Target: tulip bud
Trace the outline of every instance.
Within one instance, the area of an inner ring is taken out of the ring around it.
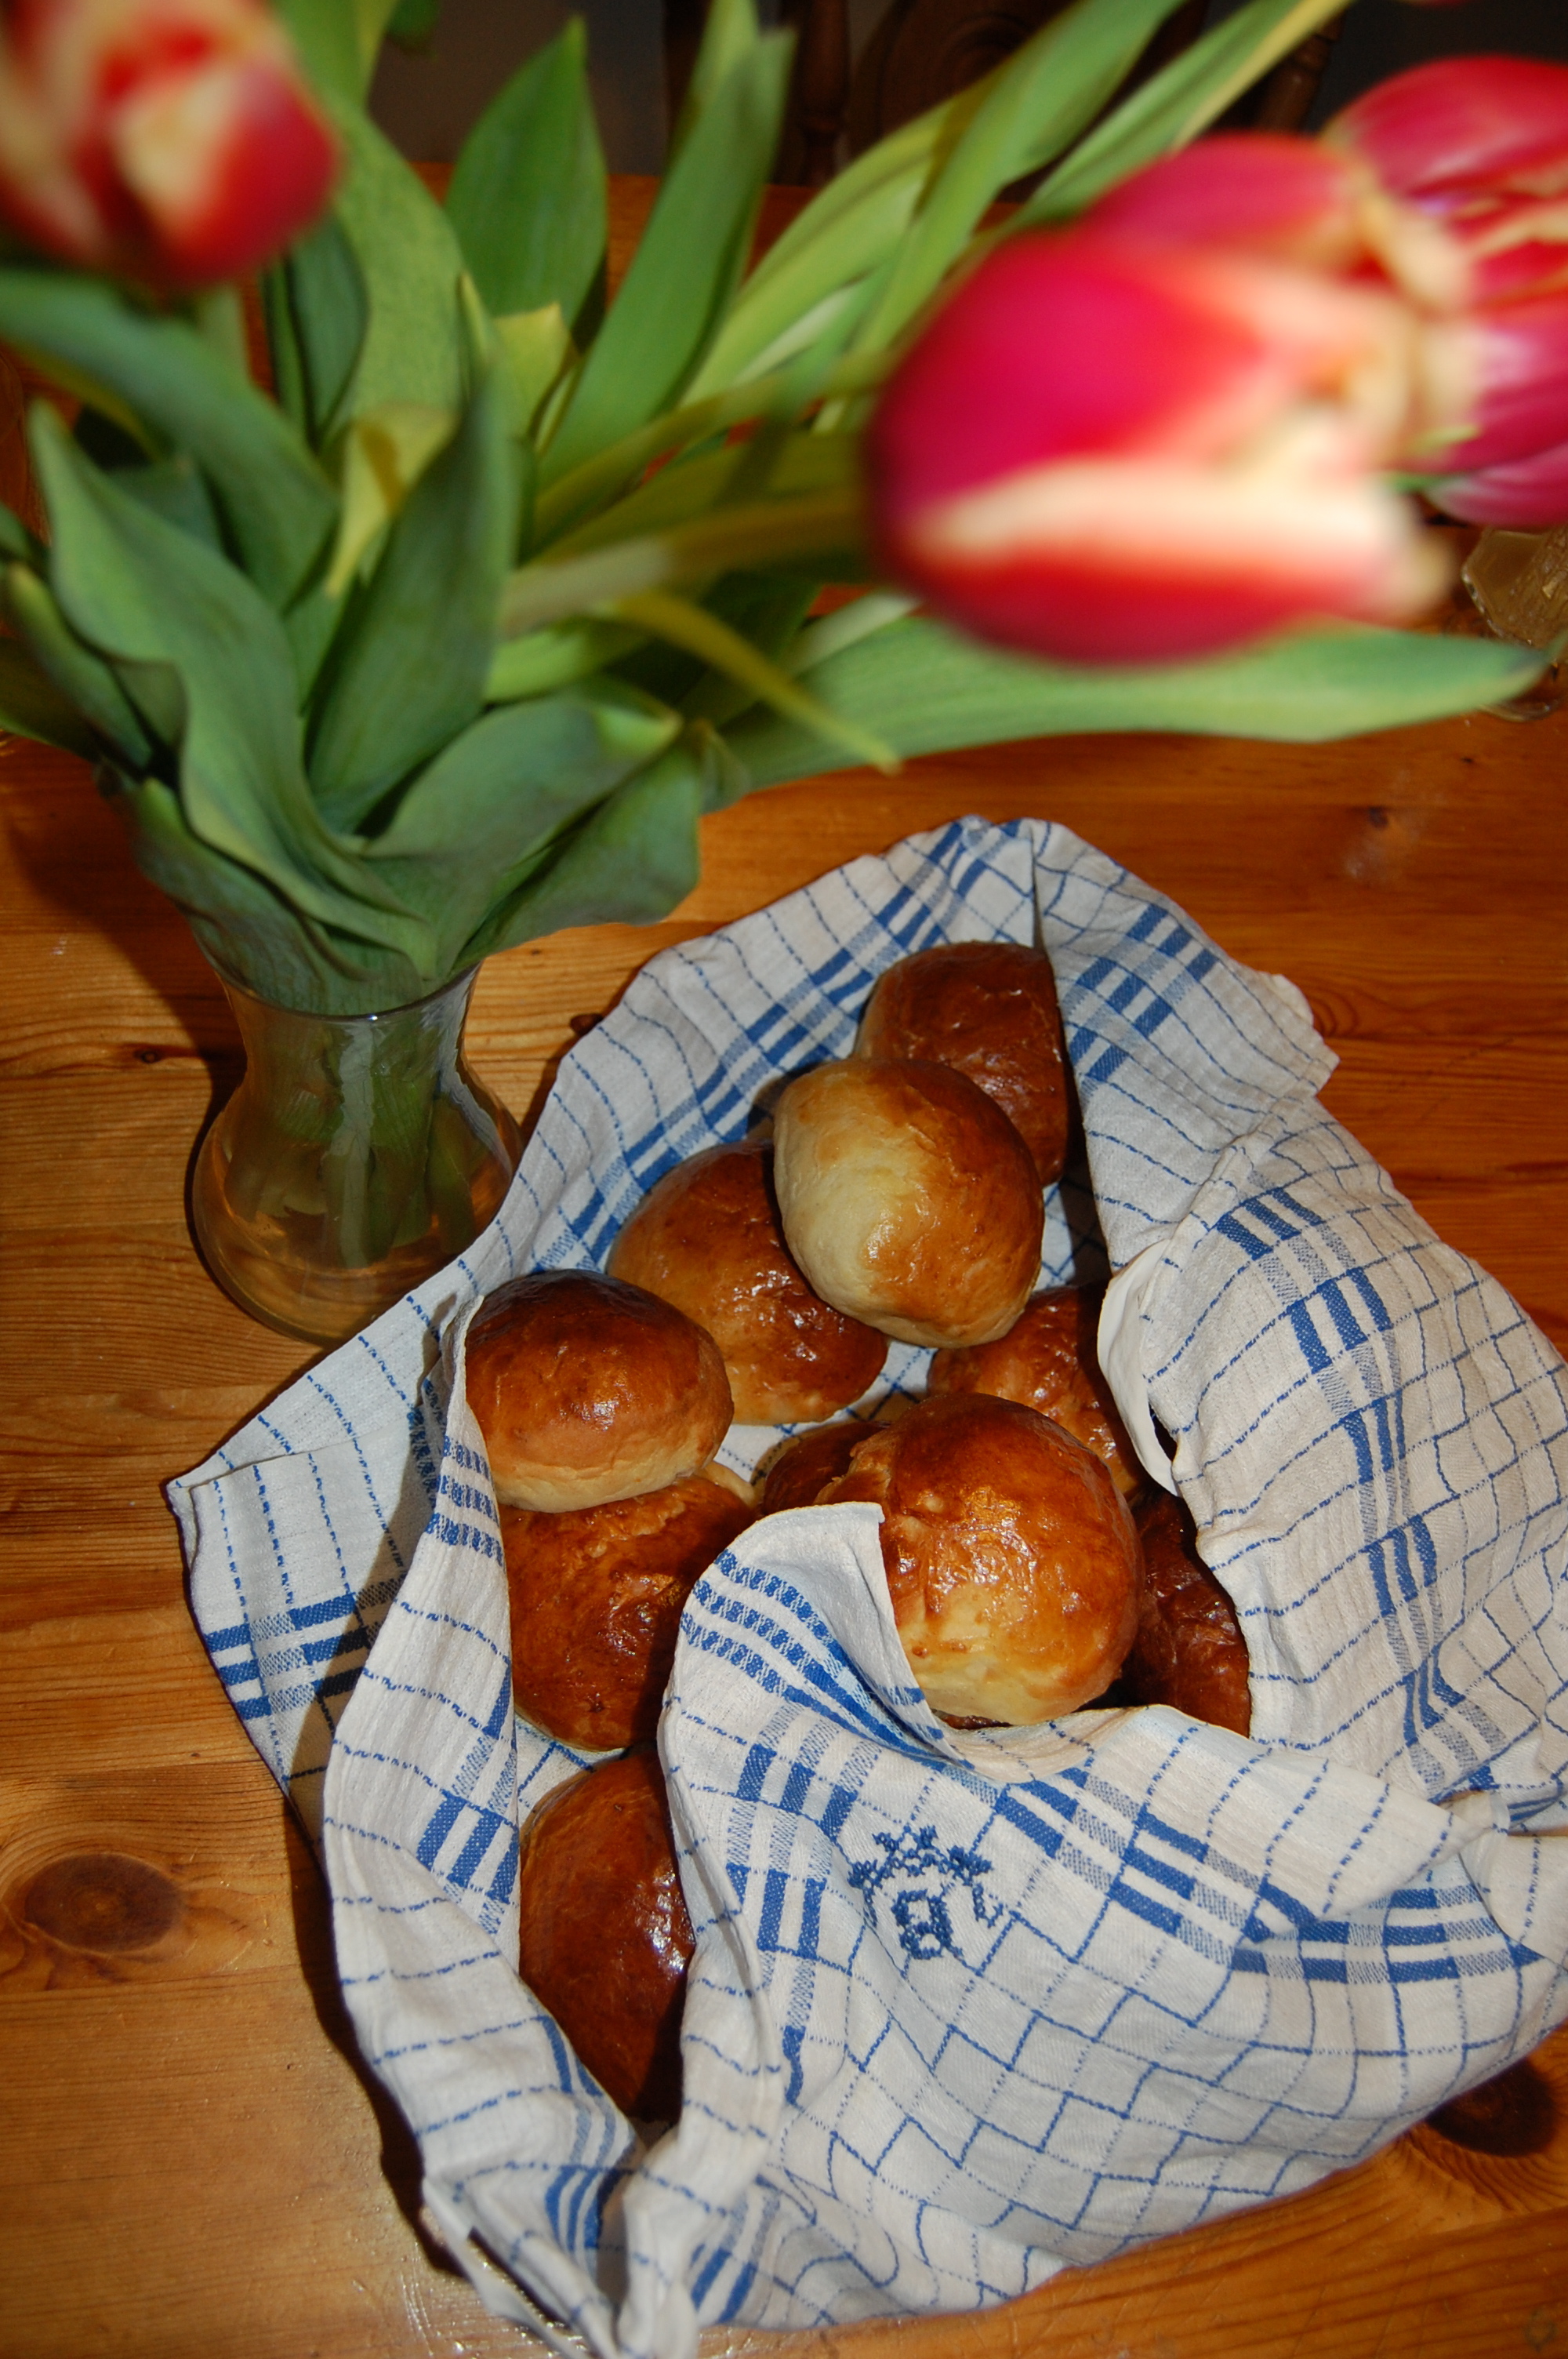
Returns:
[[[0,212],[29,240],[54,256],[178,289],[243,274],[265,260],[311,223],[328,197],[335,168],[335,147],[322,114],[306,90],[283,28],[256,0],[12,0],[0,21]]]
[[[1324,137],[1339,154],[1360,164],[1386,190],[1440,226],[1463,268],[1457,299],[1473,304],[1544,291],[1568,282],[1568,67],[1506,55],[1444,59],[1411,70],[1368,91],[1327,127]]]
[[[1164,245],[1220,245],[1243,249],[1310,268],[1347,271],[1363,258],[1364,242],[1359,214],[1363,178],[1348,159],[1313,141],[1278,133],[1217,134],[1162,158],[1110,189],[1082,219],[1098,230]]]
[[[1396,201],[1419,209],[1455,258],[1457,295],[1426,333],[1427,415],[1406,454],[1411,464],[1455,470],[1433,494],[1449,512],[1470,519],[1543,527],[1568,519],[1568,496],[1559,456],[1568,416],[1568,67],[1503,56],[1445,59],[1415,69],[1366,92],[1324,135],[1341,155],[1376,176]]]
[[[1307,614],[1392,621],[1420,611],[1442,588],[1446,565],[1376,472],[1408,432],[1414,330],[1408,310],[1393,297],[1232,252],[1156,246],[1084,227],[1061,236],[1022,236],[997,248],[937,314],[889,381],[867,436],[872,526],[884,565],[938,610],[979,636],[1050,656],[1089,661],[1157,661],[1211,651]]]
[[[1568,440],[1520,461],[1499,465],[1476,473],[1444,479],[1429,487],[1433,500],[1449,515],[1467,522],[1536,531],[1568,520]]]

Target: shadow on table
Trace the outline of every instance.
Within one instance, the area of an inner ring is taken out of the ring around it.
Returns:
[[[452,2277],[461,2274],[445,2248],[430,2236],[422,2221],[422,2164],[416,2141],[392,2097],[377,2080],[359,2049],[336,1975],[330,1899],[325,1879],[287,1803],[282,1805],[297,1948],[319,2022],[327,2038],[350,2065],[363,2088],[381,2136],[381,2170],[400,2211],[414,2234],[428,2264]]]

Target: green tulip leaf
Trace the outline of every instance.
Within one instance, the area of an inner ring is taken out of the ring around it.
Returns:
[[[64,695],[24,646],[14,639],[0,638],[0,729],[95,760],[103,748],[76,703]]]
[[[613,506],[552,544],[538,561],[552,564],[646,535],[672,532],[688,525],[701,527],[709,518],[716,529],[722,529],[725,509],[747,473],[751,444],[728,446],[662,469]],[[800,430],[784,437],[773,465],[766,492],[775,502],[854,488],[860,481],[860,449],[858,437]],[[765,505],[761,499],[745,503],[749,511]]]
[[[184,706],[178,796],[191,835],[226,857],[255,870],[305,915],[420,957],[428,953],[428,929],[334,842],[314,810],[301,762],[292,663],[282,625],[241,572],[134,501],[80,451],[52,412],[40,405],[31,419],[34,458],[56,530],[50,551],[50,586],[67,621],[81,637],[127,665],[168,667],[178,676]]]
[[[177,791],[156,778],[139,778],[121,773],[113,778],[110,799],[126,827],[138,868],[181,908],[203,951],[220,972],[275,1006],[343,1016],[406,1004],[427,994],[438,979],[396,950],[339,932],[305,914],[253,868],[218,853],[190,832]]]
[[[323,98],[358,103],[362,94],[359,31],[354,0],[277,0],[278,13],[288,28],[309,80]]]
[[[678,116],[669,137],[666,172],[719,93],[731,72],[752,54],[761,38],[755,0],[709,0],[699,44]]]
[[[1033,195],[1007,229],[1072,218],[1114,184],[1145,164],[1191,140],[1256,80],[1293,49],[1336,10],[1336,0],[1250,0],[1152,77],[1088,135]]]
[[[224,360],[189,321],[149,315],[103,282],[38,270],[0,269],[0,335],[30,352],[51,375],[59,364],[107,388],[110,404],[157,440],[157,455],[183,452],[200,469],[248,573],[264,597],[280,606],[297,592],[320,554],[335,519],[336,501],[330,485],[280,410],[258,388],[237,379]]]
[[[786,93],[791,51],[787,35],[764,37],[735,67],[701,114],[668,173],[633,264],[584,364],[541,469],[541,486],[548,485],[676,403],[719,328],[747,258],[765,175],[775,147]]]
[[[13,561],[4,569],[5,617],[40,669],[92,729],[138,768],[151,762],[154,748],[141,720],[111,666],[77,636],[67,622],[46,582],[26,566]]]
[[[337,198],[336,216],[359,267],[368,308],[366,332],[351,384],[333,410],[337,422],[395,400],[455,411],[464,400],[464,331],[460,313],[459,282],[465,265],[451,223],[412,168],[364,116],[343,109],[339,122],[349,153],[349,168]]]
[[[656,760],[615,790],[565,841],[553,863],[524,884],[474,932],[462,952],[462,963],[566,927],[617,922],[644,925],[664,917],[696,886],[700,868],[698,824],[703,812],[723,799],[730,779],[725,759],[711,733],[697,723]]]
[[[382,39],[395,11],[395,0],[277,0],[278,10],[293,38],[309,79],[324,98],[359,107],[366,97]]]
[[[800,336],[803,325],[819,318],[830,323],[849,290],[891,262],[915,215],[938,158],[949,151],[999,79],[1000,69],[881,140],[829,182],[773,245],[737,295],[722,327],[686,394],[691,403],[706,398],[767,365],[780,340]]]
[[[151,464],[114,470],[118,486],[143,506],[218,553],[223,549],[222,527],[204,478],[186,452]]]
[[[896,622],[813,667],[804,676],[823,701],[881,735],[905,756],[1046,734],[1167,731],[1312,744],[1463,712],[1515,696],[1541,672],[1545,656],[1508,644],[1344,625],[1300,630],[1201,661],[1150,668],[1071,667],[992,651],[923,618]],[[730,747],[759,788],[836,767],[827,741],[775,714],[754,712],[725,730]]]
[[[534,696],[562,687],[609,666],[641,642],[641,635],[626,626],[600,619],[576,618],[498,645],[494,652],[485,688],[486,701],[494,704]]]
[[[617,682],[600,682],[489,712],[445,748],[408,788],[388,830],[365,849],[402,898],[428,916],[437,929],[439,962],[452,964],[488,912],[537,869],[564,829],[663,752],[680,729],[679,717]]]
[[[498,599],[511,553],[514,504],[514,464],[507,430],[507,397],[497,370],[483,375],[455,434],[419,478],[396,516],[375,571],[343,625],[323,679],[308,758],[318,807],[331,827],[353,831],[390,789],[480,715],[493,648]]]
[[[297,359],[301,428],[313,449],[319,450],[330,439],[365,342],[369,326],[369,299],[358,257],[339,219],[330,214],[287,253],[279,269],[290,332],[287,347]]]
[[[568,327],[574,327],[595,294],[603,269],[607,221],[605,168],[587,84],[585,36],[580,20],[574,19],[512,78],[481,114],[461,149],[449,191],[447,212],[480,294],[492,314],[530,313],[557,304]]]

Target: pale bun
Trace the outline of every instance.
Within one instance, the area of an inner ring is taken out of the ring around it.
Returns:
[[[963,942],[936,945],[899,962],[879,979],[861,1018],[856,1052],[869,1057],[937,1060],[965,1072],[1001,1107],[1030,1147],[1043,1186],[1059,1178],[1066,1158],[1074,1111],[1074,1096],[1052,966],[1044,951],[1010,942]]]
[[[910,1343],[942,1346],[978,1343],[1003,1333],[1019,1314],[1039,1273],[1043,1201],[1029,1151],[1001,1110],[965,1075],[937,1063],[851,1059],[821,1065],[790,1082],[775,1107],[775,1181],[784,1230],[791,1251],[817,1293],[849,1315]]]
[[[937,1353],[928,1375],[931,1394],[983,1393],[1022,1403],[1054,1420],[1104,1461],[1122,1495],[1131,1498],[1143,1489],[1145,1479],[1097,1357],[1097,1332],[1103,1287],[1058,1288],[1034,1295],[1004,1337],[971,1348]]]
[[[643,1748],[601,1765],[547,1796],[524,1829],[519,1875],[520,1972],[588,2069],[623,2113],[639,2119],[674,2120],[680,2109],[680,2031],[687,1973],[695,1944],[676,1867],[663,1778],[656,1756]]]
[[[698,1474],[638,1496],[558,1515],[503,1506],[501,1529],[510,1596],[514,1692],[519,1711],[559,1742],[590,1751],[609,1751],[654,1737],[675,1652],[682,1611],[690,1588],[755,1513],[730,1490]]]
[[[773,1148],[766,1141],[752,1139],[711,1147],[666,1172],[622,1226],[609,1260],[611,1272],[677,1307],[712,1335],[725,1362],[736,1419],[744,1423],[789,1424],[827,1418],[863,1394],[880,1372],[886,1355],[886,1337],[823,1300],[809,1286],[785,1245],[773,1190]]]
[[[497,1497],[504,1504],[557,1513],[653,1491],[697,1471],[713,1453],[730,1421],[730,1398],[722,1362],[713,1340],[679,1311],[636,1288],[590,1271],[557,1270],[533,1273],[505,1284],[485,1300],[470,1328],[467,1343],[467,1397],[483,1435]]]
[[[987,1396],[957,1394],[922,1401],[892,1427],[878,1428],[856,1447],[849,1470],[821,1494],[822,1505],[865,1500],[881,1506],[881,1544],[895,1622],[914,1675],[936,1712],[966,1724],[1027,1723],[1073,1712],[1101,1694],[1114,1679],[1136,1632],[1141,1576],[1139,1541],[1129,1512],[1101,1461],[1033,1409]]]

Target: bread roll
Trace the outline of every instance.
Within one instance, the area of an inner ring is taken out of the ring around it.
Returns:
[[[904,959],[881,975],[862,1016],[856,1052],[871,1057],[934,1060],[960,1070],[994,1099],[1026,1141],[1043,1186],[1059,1178],[1066,1158],[1075,1102],[1053,972],[1044,952],[1007,941],[937,945]]]
[[[624,1224],[610,1256],[611,1272],[676,1306],[712,1335],[723,1357],[738,1420],[752,1423],[794,1423],[827,1418],[863,1394],[881,1369],[888,1347],[882,1334],[827,1304],[809,1288],[784,1241],[772,1187],[773,1148],[765,1140],[748,1140],[708,1149],[665,1174]]]
[[[1023,1403],[1054,1420],[1104,1461],[1122,1495],[1132,1498],[1146,1482],[1098,1360],[1097,1337],[1103,1287],[1054,1288],[1035,1295],[1004,1337],[966,1350],[939,1352],[931,1366],[928,1382],[931,1394],[977,1392]]]
[[[1123,1669],[1122,1689],[1136,1703],[1165,1703],[1202,1720],[1247,1734],[1250,1728],[1249,1659],[1232,1602],[1197,1552],[1195,1524],[1182,1500],[1158,1490],[1136,1513],[1144,1556],[1145,1584],[1137,1634]]]
[[[855,1059],[821,1065],[789,1082],[775,1111],[775,1180],[784,1234],[810,1285],[836,1307],[907,1343],[941,1346],[979,1343],[1007,1332],[1038,1277],[1043,1220],[1042,1197],[1029,1151],[1001,1110],[967,1077],[940,1064]]]
[[[862,1419],[844,1419],[795,1438],[774,1462],[765,1479],[760,1512],[768,1515],[816,1503],[824,1488],[847,1470],[855,1447],[877,1429]]]
[[[1115,1676],[1137,1629],[1141,1569],[1139,1543],[1130,1516],[1101,1461],[1028,1407],[979,1394],[931,1397],[857,1445],[848,1472],[825,1489],[823,1504],[870,1499],[883,1507],[881,1542],[895,1621],[914,1676],[936,1712],[967,1723],[1026,1723],[1070,1712],[1102,1693]]]
[[[641,1749],[600,1766],[546,1797],[524,1829],[519,1876],[520,1972],[588,2069],[622,2112],[637,2119],[674,2120],[680,2109],[680,2024],[693,1935],[677,1874],[664,1785],[656,1754]]]
[[[633,1287],[593,1272],[554,1269],[512,1280],[487,1298],[468,1332],[467,1396],[485,1441],[497,1497],[504,1504],[555,1513],[652,1492],[697,1471],[712,1456],[730,1420],[730,1398],[720,1355],[711,1338],[676,1310]]]
[[[503,1506],[500,1522],[510,1592],[514,1689],[518,1708],[548,1734],[573,1746],[604,1752],[653,1738],[674,1656],[682,1610],[692,1585],[754,1514],[732,1491],[695,1475],[650,1494],[553,1516]]]

